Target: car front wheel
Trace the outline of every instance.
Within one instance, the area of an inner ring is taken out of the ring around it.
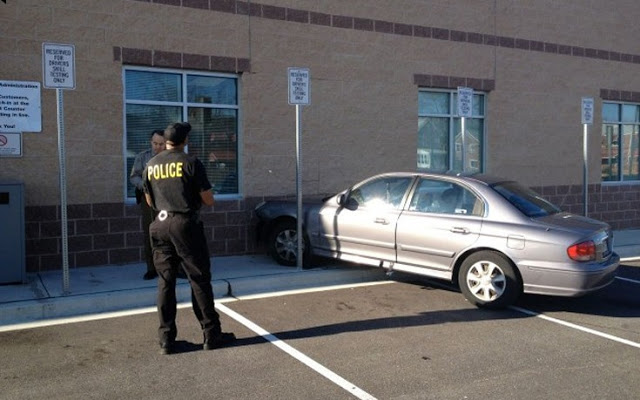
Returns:
[[[478,307],[491,308],[503,308],[515,303],[522,290],[522,283],[511,262],[500,253],[489,251],[483,251],[470,255],[462,264],[458,276],[458,283],[463,294],[467,300]]]
[[[269,238],[269,252],[273,259],[281,265],[290,266],[295,266],[297,263],[297,225],[295,221],[289,221],[291,220],[278,223],[271,231]],[[303,236],[303,261],[307,251],[307,247]]]

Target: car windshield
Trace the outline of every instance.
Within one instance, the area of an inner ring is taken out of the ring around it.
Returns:
[[[527,216],[533,218],[546,216],[562,212],[558,207],[541,197],[534,191],[515,182],[502,182],[491,186],[495,190],[519,210]]]

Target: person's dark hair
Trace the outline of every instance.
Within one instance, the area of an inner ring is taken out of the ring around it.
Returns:
[[[164,130],[158,129],[154,130],[153,130],[150,136],[151,139],[154,135],[158,134],[157,135],[163,136],[164,134]]]
[[[164,137],[166,141],[170,142],[174,145],[179,145],[183,143],[186,139],[191,129],[191,125],[187,122],[177,122],[171,124],[165,129],[164,133]]]

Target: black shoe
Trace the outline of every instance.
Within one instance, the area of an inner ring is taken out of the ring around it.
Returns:
[[[222,347],[226,346],[235,342],[236,338],[234,334],[229,332],[222,332],[212,337],[207,339],[206,339],[203,345],[203,350],[211,350]]]
[[[155,278],[158,276],[157,272],[153,271],[148,271],[143,275],[143,279],[146,280],[150,280]]]
[[[166,355],[174,353],[175,349],[175,342],[173,341],[165,341],[160,343],[160,354]]]

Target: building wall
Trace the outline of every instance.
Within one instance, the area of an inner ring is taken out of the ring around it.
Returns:
[[[580,123],[580,98],[595,98],[595,120],[589,135],[590,215],[610,222],[615,228],[640,227],[640,186],[635,182],[615,184],[600,182],[600,114],[602,100],[640,101],[640,54],[635,33],[640,11],[635,0],[557,2],[550,0],[515,2],[508,0],[466,1],[306,0],[264,0],[259,3],[229,0],[97,0],[11,1],[0,5],[0,80],[42,81],[42,42],[75,44],[76,50],[76,90],[64,92],[65,137],[71,264],[75,266],[137,262],[142,259],[140,220],[137,207],[124,199],[123,116],[122,65],[138,65],[239,73],[241,117],[240,124],[241,198],[219,198],[215,209],[205,215],[213,254],[238,254],[255,251],[251,230],[251,209],[261,198],[295,194],[295,110],[287,102],[287,66],[311,68],[311,105],[302,109],[303,189],[306,196],[318,196],[337,191],[370,174],[393,170],[416,170],[417,92],[420,87],[453,88],[466,85],[487,92],[486,172],[516,179],[537,188],[566,209],[582,213],[582,127]],[[59,268],[61,246],[55,90],[42,89],[42,133],[23,133],[23,158],[0,158],[0,177],[23,180],[27,213],[27,253],[29,270]]]

